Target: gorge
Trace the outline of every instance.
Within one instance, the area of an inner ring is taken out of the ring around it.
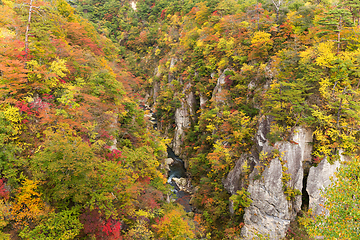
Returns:
[[[0,239],[142,239],[295,239],[358,239],[360,226],[360,156],[360,30],[360,3],[350,0],[298,0],[290,1],[252,0],[30,0],[0,0]]]

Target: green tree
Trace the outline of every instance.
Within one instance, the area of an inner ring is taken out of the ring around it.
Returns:
[[[11,184],[18,181],[16,179],[18,176],[18,170],[23,163],[15,157],[20,150],[20,148],[15,144],[13,140],[16,139],[20,129],[18,124],[21,120],[17,108],[6,107],[4,111],[0,111],[0,149],[1,147],[0,154],[0,172],[4,176],[9,179]],[[15,111],[9,111],[13,109]],[[14,112],[16,114],[10,114]]]
[[[22,239],[54,239],[63,240],[74,239],[80,232],[83,226],[80,222],[78,217],[79,213],[77,209],[73,208],[74,209],[62,211],[58,213],[52,212],[38,225],[32,230],[28,227],[24,228],[19,235]]]
[[[274,117],[275,120],[285,125],[292,127],[302,124],[305,117],[309,110],[307,99],[312,95],[311,91],[313,87],[312,84],[312,79],[307,76],[304,76],[304,67],[299,64],[299,57],[297,53],[291,50],[288,51],[284,50],[278,53],[274,59],[275,60],[273,67],[280,70],[271,84],[270,87],[266,93],[263,103],[265,113]]]
[[[138,176],[132,172],[131,168],[125,167],[116,161],[105,160],[99,156],[102,146],[100,142],[91,145],[78,136],[74,131],[64,124],[50,129],[45,132],[47,139],[44,144],[44,149],[33,156],[31,160],[31,168],[34,178],[42,182],[41,188],[46,199],[59,209],[67,209],[75,204],[81,206],[101,209],[106,216],[117,215],[115,205],[118,207],[126,207],[130,212],[131,200],[135,197],[133,192],[126,190],[133,186],[135,180]]]
[[[330,42],[319,43],[316,49],[315,60],[315,64],[322,69],[320,78],[317,86],[318,92],[317,96],[321,96],[321,104],[312,104],[312,123],[315,129],[314,134],[314,148],[313,155],[321,158],[328,155],[329,159],[336,159],[338,156],[339,149],[343,149],[348,154],[355,152],[358,147],[358,141],[356,136],[359,132],[358,126],[360,119],[358,113],[360,106],[358,102],[359,97],[358,80],[356,71],[354,71],[358,65],[357,57],[359,53],[355,52],[343,52],[336,54],[334,50],[334,44]],[[301,54],[303,58],[302,61],[309,57],[305,51]],[[315,50],[308,49],[310,52]]]
[[[235,194],[230,197],[230,199],[233,203],[234,212],[239,215],[243,214],[244,210],[244,208],[249,207],[253,201],[249,198],[250,194],[251,193],[247,192],[243,187],[242,190],[238,190]]]
[[[337,52],[341,51],[340,50],[342,40],[344,40],[342,36],[342,32],[347,28],[353,26],[354,24],[351,18],[351,12],[347,9],[340,5],[340,6],[330,10],[330,11],[326,12],[324,17],[320,19],[319,23],[323,28],[323,32],[321,32],[321,35],[325,35],[330,34],[330,36],[334,33],[336,33],[337,37]]]
[[[53,202],[59,207],[66,208],[71,202],[84,204],[90,199],[89,195],[93,190],[91,185],[95,171],[95,166],[97,161],[94,153],[87,143],[83,142],[81,138],[76,136],[72,130],[65,126],[60,126],[55,131],[49,130],[46,132],[47,140],[44,145],[44,150],[36,154],[31,161],[31,167],[34,177],[40,181],[43,181],[43,190],[47,199]]]
[[[348,8],[352,15],[352,19],[355,25],[356,21],[357,23],[357,27],[360,23],[360,1],[358,0],[343,0],[343,4]]]

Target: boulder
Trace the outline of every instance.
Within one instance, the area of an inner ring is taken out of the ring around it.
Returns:
[[[190,179],[184,178],[174,178],[176,177],[172,178],[172,181],[175,183],[179,190],[180,191],[186,192],[192,194],[193,192],[190,182]]]
[[[174,162],[175,161],[171,158],[166,158],[164,162],[164,168],[168,171],[170,171],[170,164],[171,166]]]

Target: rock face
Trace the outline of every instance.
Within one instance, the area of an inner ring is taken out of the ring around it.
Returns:
[[[136,11],[137,9],[136,4],[137,6],[137,2],[135,1],[131,1],[130,4],[133,10]]]
[[[200,101],[200,109],[204,109],[205,105],[206,104],[208,100],[204,94],[200,93],[200,97],[199,95]]]
[[[251,163],[255,161],[254,160],[253,156],[249,154],[242,154],[240,158],[236,163],[234,167],[229,173],[227,177],[223,182],[224,187],[227,191],[233,195],[237,193],[235,192],[243,188],[241,187],[245,187],[244,182],[245,181],[241,181],[246,174],[247,173],[251,171]],[[231,208],[230,211],[234,211]]]
[[[242,154],[240,158],[236,163],[234,167],[229,173],[226,179],[222,182],[224,186],[224,187],[230,194],[234,195],[239,190],[243,188],[243,187],[246,188],[244,179],[247,174],[252,171],[255,164],[254,157],[250,154]],[[231,214],[234,214],[233,202],[231,200],[230,202],[229,209]]]
[[[201,110],[208,100],[205,95],[200,94],[200,103],[197,102],[195,95],[191,90],[192,85],[189,83],[185,85],[182,92],[185,97],[181,101],[181,107],[177,108],[175,112],[175,122],[176,126],[175,131],[172,147],[176,155],[181,155],[181,149],[180,147],[182,143],[182,138],[184,135],[184,130],[190,127],[191,122],[190,120],[190,116],[194,115],[195,111],[195,106],[200,105]],[[217,80],[217,84],[214,89],[212,95],[213,100],[219,103],[223,103],[224,101],[222,94],[224,91],[222,85],[225,84],[225,73],[229,69],[225,69],[221,74]],[[172,58],[170,62],[170,69],[174,68],[174,67],[178,59]],[[170,83],[173,79],[173,76],[169,73],[168,80]]]
[[[183,94],[185,95],[185,99],[181,99],[181,107],[176,109],[175,114],[175,122],[176,126],[175,131],[172,147],[176,155],[180,155],[181,153],[181,149],[182,139],[184,135],[184,130],[190,127],[191,122],[190,120],[190,116],[194,114],[196,102],[196,99],[194,94],[191,90],[191,84],[189,83],[184,87]]]
[[[176,155],[180,155],[183,133],[184,135],[184,130],[188,128],[190,126],[190,122],[188,110],[188,106],[187,106],[186,102],[182,101],[181,106],[181,107],[176,109],[175,114],[175,122],[176,126],[175,131],[172,147]]]
[[[318,215],[326,212],[324,208],[320,205],[323,204],[325,200],[320,194],[322,190],[329,186],[331,183],[330,177],[334,177],[334,174],[340,166],[342,164],[338,161],[331,165],[325,157],[318,165],[317,167],[311,167],[310,170],[307,181],[307,185],[306,190],[309,196],[309,208],[313,210],[314,215]],[[341,157],[341,161],[342,159],[344,157]]]
[[[269,239],[280,239],[284,237],[287,228],[290,223],[292,212],[289,211],[292,207],[290,202],[286,200],[286,197],[282,189],[283,184],[281,179],[282,175],[282,167],[281,162],[277,159],[273,159],[270,164],[270,166],[262,173],[263,179],[256,180],[251,182],[248,189],[251,198],[254,202],[245,210],[244,221],[245,225],[242,229],[242,236],[246,239],[252,239],[256,238],[256,234],[260,234]]]
[[[170,60],[170,64],[169,71],[170,69],[168,76],[168,82],[171,83],[172,81],[173,79],[174,81],[174,76],[173,71],[174,67],[178,60],[175,58],[171,58]]]
[[[225,72],[229,70],[230,69],[225,69],[221,74],[217,80],[217,83],[213,91],[212,95],[212,99],[216,101],[214,102],[219,102],[223,103],[225,99],[222,98],[221,93],[223,89],[222,90],[222,85],[226,84],[225,83],[225,77],[226,79]]]
[[[273,147],[269,143],[266,136],[270,129],[270,119],[265,119],[260,123],[258,132],[256,136],[256,141],[257,149],[249,156],[240,158],[235,167],[224,182],[224,185],[229,192],[233,194],[243,186],[241,175],[245,169],[242,167],[246,161],[249,167],[247,171],[251,171],[248,191],[253,202],[249,207],[245,209],[244,220],[244,224],[241,234],[244,239],[254,239],[259,234],[269,239],[281,239],[285,237],[286,231],[291,221],[295,219],[296,215],[300,211],[302,202],[301,195],[290,198],[284,192],[284,187],[301,192],[303,187],[303,162],[311,160],[311,145],[307,143],[312,142],[312,134],[308,129],[300,127],[296,128],[290,141],[276,142]],[[285,181],[283,180],[284,174],[289,174],[290,178]]]
[[[111,139],[112,144],[109,149],[110,151],[117,150],[117,138],[112,134],[114,134],[114,130],[116,129],[118,122],[117,116],[113,114],[109,114],[108,117],[109,120],[112,120],[112,122],[110,126],[111,131],[112,135],[112,141]]]

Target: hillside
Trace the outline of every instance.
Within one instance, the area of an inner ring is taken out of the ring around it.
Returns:
[[[3,0],[0,6],[1,130],[0,181],[0,234],[11,239],[38,239],[46,237],[53,239],[267,239],[310,239],[317,236],[340,239],[357,239],[359,226],[359,137],[360,33],[359,29],[360,5],[357,1],[297,1],[166,0],[115,1],[111,0],[46,1],[34,0],[26,4],[17,0]],[[186,169],[185,184],[190,199],[191,211],[171,201],[171,187],[166,181],[168,170],[167,153],[175,162],[183,161]],[[339,179],[332,185],[330,179],[335,175]],[[149,115],[155,125],[146,120]],[[327,194],[319,191],[328,188]]]
[[[143,87],[146,91],[143,101],[157,113],[157,127],[163,135],[172,139],[171,145],[176,154],[185,159],[193,185],[197,188],[192,201],[196,212],[201,214],[203,222],[213,238],[220,239],[241,236],[251,238],[253,233],[274,238],[283,238],[290,223],[299,214],[310,206],[315,212],[321,201],[319,189],[329,185],[328,177],[335,173],[339,163],[357,155],[359,146],[359,88],[359,3],[352,1],[328,1],[324,2],[302,1],[287,2],[283,1],[182,1],[150,0],[116,3],[111,1],[104,2],[94,1],[78,1],[78,11],[94,21],[100,31],[107,32],[113,41],[120,45],[125,60],[134,74],[145,82]],[[318,228],[318,232],[308,231],[315,236],[323,233]],[[352,238],[341,234],[336,238]],[[336,217],[352,216],[353,212]],[[277,183],[277,185],[267,185],[268,181]],[[352,163],[356,165],[358,161],[356,157]],[[278,207],[267,206],[268,202]],[[315,171],[319,176],[313,179]],[[342,228],[340,223],[334,228]],[[282,196],[280,200],[275,196]]]
[[[166,185],[166,173],[159,165],[166,155],[166,146],[156,132],[152,132],[144,118],[144,113],[133,99],[142,81],[130,73],[126,64],[119,55],[119,48],[103,35],[97,33],[96,29],[86,20],[78,16],[66,1],[31,1],[26,4],[21,1],[2,1],[0,7],[0,80],[1,84],[0,123],[0,239],[120,239],[124,237],[131,239],[146,234],[160,238],[168,220],[183,224],[179,227],[185,234],[193,234],[187,226],[185,212],[175,205],[166,203],[166,195],[170,195],[170,187]]]

